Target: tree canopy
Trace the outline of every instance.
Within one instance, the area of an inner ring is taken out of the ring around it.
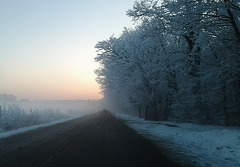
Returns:
[[[141,0],[135,2],[132,9],[127,11],[127,15],[132,18],[136,25],[134,29],[125,28],[119,37],[112,36],[108,39],[96,43],[97,55],[94,60],[100,64],[100,68],[96,70],[97,77],[97,81],[100,85],[105,98],[113,109],[123,112],[136,115],[143,118],[153,120],[168,120],[183,121],[207,124],[236,125],[240,125],[240,0],[165,0],[161,3],[157,0]]]

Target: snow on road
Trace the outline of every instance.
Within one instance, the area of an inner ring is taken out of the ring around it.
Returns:
[[[180,158],[190,161],[194,166],[203,167],[207,166],[216,167],[240,167],[240,127],[210,126],[212,125],[201,125],[182,123],[166,122],[148,121],[141,119],[120,114],[114,114],[119,118],[123,120],[127,125],[134,129],[139,133],[150,139],[159,146],[164,147],[174,153]]]
[[[182,123],[166,122],[152,121],[148,121],[134,117],[129,116],[120,114],[114,114],[119,118],[124,121],[127,125],[136,130],[138,133],[143,135],[151,140],[161,147],[163,146],[176,154],[181,158],[186,160],[190,160],[193,165],[200,167],[208,166],[213,167],[236,167],[240,166],[240,127],[227,127],[221,126],[201,125]],[[20,133],[39,128],[45,127],[64,122],[69,120],[74,119],[81,116],[73,116],[44,124],[21,128],[1,133],[0,134],[0,139],[4,138]]]

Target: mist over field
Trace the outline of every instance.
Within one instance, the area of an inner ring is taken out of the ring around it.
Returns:
[[[67,99],[61,100],[40,100],[18,99],[16,96],[12,95],[4,94],[0,94],[0,106],[17,105],[22,108],[26,110],[28,110],[33,109],[31,110],[37,109],[41,110],[48,109],[48,108],[55,109],[65,114],[73,114],[90,113],[98,111],[98,110],[103,108],[103,101],[101,100],[81,100],[77,99],[71,100]]]
[[[38,125],[62,119],[73,117],[78,117],[96,112],[103,108],[103,104],[101,100],[30,100],[24,99],[18,100],[14,95],[0,94],[0,133],[5,132],[11,130],[17,129],[34,125]]]
[[[97,100],[48,100],[37,100],[35,101],[20,101],[20,105],[24,107],[25,108],[36,108],[40,109],[49,108],[53,108],[57,109],[61,112],[65,114],[85,114],[95,112],[102,108],[102,104],[101,101]]]

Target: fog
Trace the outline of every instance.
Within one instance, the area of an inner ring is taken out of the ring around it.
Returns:
[[[30,108],[35,109],[35,108],[41,110],[49,108],[51,108],[59,110],[61,113],[73,115],[80,114],[88,114],[99,111],[100,110],[103,108],[102,101],[100,100],[49,100],[51,101],[45,100],[37,100],[33,101],[27,100],[22,100],[18,102],[21,107],[28,109]]]
[[[96,112],[103,109],[102,100],[29,100],[25,99],[19,100],[13,95],[4,94],[0,94],[0,133],[21,128],[24,127],[28,127],[34,125],[38,125],[47,123],[62,119],[79,117]]]
[[[24,99],[18,100],[18,98],[13,95],[5,94],[0,94],[0,106],[6,106],[17,105],[21,108],[27,110],[25,111],[35,110],[39,110],[52,109],[57,110],[62,113],[64,114],[75,115],[89,114],[95,112],[96,112],[104,108],[103,105],[103,100],[34,100]]]

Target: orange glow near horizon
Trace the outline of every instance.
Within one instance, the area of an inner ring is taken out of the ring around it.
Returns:
[[[72,73],[66,71],[66,73],[58,73],[50,74],[50,71],[47,76],[44,74],[35,73],[38,77],[31,76],[30,74],[25,74],[19,75],[14,75],[0,84],[6,89],[2,89],[0,93],[12,94],[16,96],[21,99],[22,98],[37,100],[49,100],[72,99],[100,99],[104,97],[100,94],[99,85],[95,81],[95,75],[91,73],[86,73],[87,76],[81,75],[76,73],[75,75],[69,75],[69,73],[72,74]]]
[[[103,96],[98,92],[100,92],[99,87],[96,83],[92,83],[86,84],[88,85],[75,83],[73,84],[63,83],[59,85],[50,85],[52,84],[46,85],[24,85],[18,84],[22,88],[17,87],[5,92],[0,92],[3,93],[9,92],[9,94],[13,94],[14,95],[19,99],[41,100],[55,100],[70,99],[68,100],[74,99],[78,99],[85,100],[90,99],[95,100],[103,98]]]
[[[49,100],[72,99],[100,99],[104,97],[100,93],[99,86],[95,80],[96,76],[93,71],[97,68],[97,64],[90,59],[83,58],[80,56],[75,56],[75,59],[71,60],[67,59],[64,55],[59,58],[56,58],[55,63],[51,63],[50,65],[46,65],[42,67],[34,64],[26,64],[23,60],[23,62],[20,61],[12,62],[11,66],[16,67],[10,71],[4,74],[1,78],[1,84],[2,88],[0,93],[12,94],[21,99],[23,98],[35,100]]]

